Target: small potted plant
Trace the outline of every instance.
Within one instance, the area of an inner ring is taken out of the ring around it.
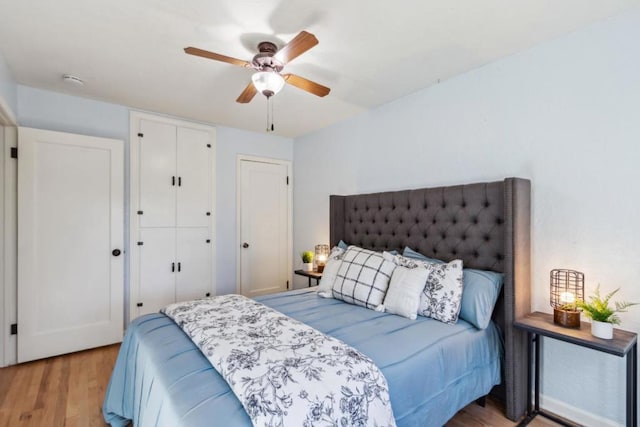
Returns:
[[[313,263],[314,253],[311,251],[302,251],[301,256],[303,264],[303,270],[306,271],[313,271]]]
[[[621,302],[615,302],[613,309],[609,304],[610,299],[621,289],[616,289],[605,296],[601,297],[598,285],[593,296],[589,297],[590,302],[582,301],[578,301],[577,306],[583,310],[584,314],[592,320],[592,329],[591,333],[596,337],[604,339],[612,339],[613,335],[613,325],[620,325],[620,319],[616,313],[625,312],[627,308],[639,303]]]

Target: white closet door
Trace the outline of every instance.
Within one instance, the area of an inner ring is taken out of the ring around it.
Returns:
[[[208,228],[182,228],[177,230],[177,260],[179,264],[179,271],[176,275],[176,301],[185,301],[205,297],[207,293],[211,293],[211,267],[212,263],[211,256],[211,243],[207,243],[207,239],[210,239]]]
[[[140,229],[140,240],[143,244],[139,246],[139,265],[138,269],[139,275],[139,295],[130,317],[134,318],[147,313],[158,312],[162,307],[175,302],[175,277],[177,269],[175,252],[176,232],[175,228]]]
[[[177,193],[177,226],[181,227],[188,226],[209,226],[210,210],[212,193],[211,188],[212,181],[210,164],[211,148],[210,133],[201,130],[179,127],[177,131],[177,173],[179,178]]]
[[[114,343],[122,340],[123,324],[123,191],[123,141],[23,128],[19,128],[18,188],[18,362],[22,362]]]
[[[287,168],[286,164],[242,160],[240,164],[241,171],[240,202],[241,265],[241,293],[249,297],[286,290],[289,275],[287,269],[289,265],[288,238],[288,215]]]
[[[138,207],[144,214],[138,215],[140,227],[164,227],[175,226],[176,220],[176,192],[177,184],[176,163],[176,126],[144,119],[139,122],[143,137],[139,138],[139,186],[140,201]]]

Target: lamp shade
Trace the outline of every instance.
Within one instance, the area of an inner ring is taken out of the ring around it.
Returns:
[[[319,272],[323,272],[325,266],[328,259],[330,253],[328,245],[324,244],[319,244],[315,246],[315,256],[317,271]]]
[[[579,327],[580,323],[580,312],[577,307],[577,302],[584,299],[584,274],[577,271],[565,269],[553,269],[550,275],[550,304],[554,309],[554,322],[563,326],[574,327]]]
[[[283,88],[285,81],[283,77],[279,73],[270,71],[260,71],[262,72],[257,72],[252,75],[252,81],[257,91],[268,97],[272,96],[276,94]]]

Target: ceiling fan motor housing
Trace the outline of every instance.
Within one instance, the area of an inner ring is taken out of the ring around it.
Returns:
[[[274,58],[274,56],[278,49],[274,43],[266,41],[263,41],[258,44],[259,53],[254,56],[252,60],[252,64],[258,71],[272,71],[279,72],[283,69],[284,65],[282,62]]]

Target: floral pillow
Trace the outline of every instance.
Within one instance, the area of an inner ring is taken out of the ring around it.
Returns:
[[[454,260],[446,264],[439,264],[429,263],[430,274],[425,286],[420,297],[420,301],[418,314],[426,317],[430,317],[448,324],[452,324],[457,322],[461,306],[463,286],[463,264],[461,260]]]
[[[383,302],[395,264],[383,257],[382,253],[353,246],[349,246],[344,254],[332,287],[332,294],[335,299],[339,299],[351,304],[360,305],[374,310]]]

